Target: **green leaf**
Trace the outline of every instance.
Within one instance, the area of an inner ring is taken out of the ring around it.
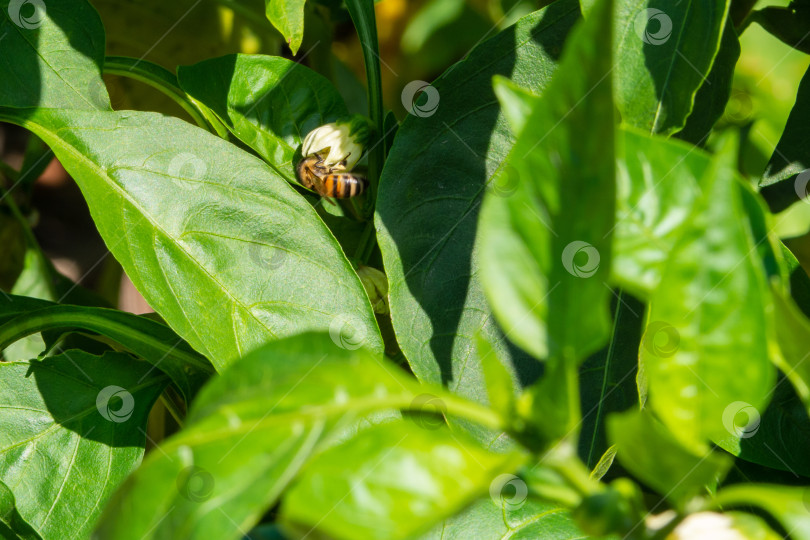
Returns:
[[[643,298],[649,298],[659,284],[668,259],[702,190],[701,182],[711,162],[708,155],[681,141],[643,134],[633,129],[623,129],[618,132],[624,141],[618,146],[616,227],[614,237],[613,278],[624,288]]]
[[[112,492],[139,463],[144,451],[146,420],[152,405],[165,386],[165,376],[125,354],[109,353],[99,358],[75,349],[40,361],[0,363],[0,458],[0,480],[13,489],[20,515],[45,538],[87,537],[96,518]]]
[[[197,350],[206,355],[217,369],[266,341],[308,329],[330,330],[346,346],[356,347],[363,343],[375,350],[382,350],[382,341],[367,297],[360,281],[334,239],[310,205],[264,163],[224,141],[182,121],[155,114],[135,112],[97,113],[39,110],[26,120],[0,112],[0,116],[23,124],[45,140],[79,184],[102,237],[146,300],[181,337]]]
[[[450,518],[430,532],[421,537],[422,540],[466,540],[473,538],[484,540],[502,540],[507,538],[515,540],[529,540],[538,538],[560,540],[582,540],[587,538],[575,524],[569,512],[563,508],[527,497],[519,478],[513,477],[512,484],[502,483],[507,486],[503,493],[496,492],[497,500],[489,498],[479,500],[464,511]]]
[[[40,536],[36,532],[29,524],[24,521],[17,510],[14,495],[11,491],[4,483],[0,482],[0,537],[9,540],[40,540]]]
[[[305,535],[315,529],[321,535],[331,538],[405,539],[425,530],[438,521],[453,515],[472,500],[488,492],[492,479],[517,469],[521,461],[519,453],[499,454],[488,450],[460,434],[453,434],[448,428],[429,429],[407,422],[385,424],[367,429],[358,436],[330,449],[311,460],[290,491],[285,495],[281,513],[282,522],[289,528]]]
[[[810,44],[807,40],[808,32],[810,32],[810,6],[802,2],[792,1],[788,7],[768,6],[751,13],[750,20],[757,23],[784,43],[804,53],[810,53]]]
[[[760,192],[767,202],[772,212],[778,212],[807,196],[810,173],[804,171],[810,167],[810,151],[805,143],[810,135],[810,128],[806,120],[810,111],[810,68],[803,77],[799,86],[795,102],[781,136],[760,181]]]
[[[719,50],[705,81],[700,87],[695,97],[694,106],[686,121],[686,126],[676,135],[681,139],[689,141],[697,145],[704,145],[715,123],[722,117],[731,94],[734,71],[741,52],[739,40],[732,24],[728,21],[724,28]]]
[[[692,496],[699,494],[705,486],[712,486],[723,477],[732,463],[728,457],[718,452],[708,451],[702,455],[698,455],[684,448],[673,436],[666,426],[657,421],[647,410],[637,410],[619,414],[613,414],[608,419],[609,438],[617,447],[616,455],[623,466],[629,470],[634,476],[660,493],[677,505],[682,505]]]
[[[609,271],[614,213],[614,121],[610,78],[611,60],[603,51],[610,42],[610,18],[594,15],[570,38],[559,67],[541,98],[532,98],[532,109],[502,171],[484,200],[481,218],[481,264],[484,289],[501,324],[509,336],[539,358],[549,355],[556,361],[577,362],[603,345],[609,332],[609,289],[605,284]],[[528,336],[522,331],[521,320],[531,320],[532,331]],[[503,193],[499,186],[515,183],[514,193]],[[524,273],[527,265],[534,267],[532,275]],[[523,300],[518,307],[510,301],[516,298]]]
[[[301,45],[304,31],[304,10],[305,0],[265,0],[267,18],[282,35],[288,44],[293,56],[297,53]]]
[[[614,78],[616,85],[616,102],[624,122],[650,133],[672,134],[683,127],[692,110],[696,93],[708,75],[718,50],[728,10],[729,0],[688,0],[674,4],[664,4],[650,0],[619,0],[617,4],[615,46],[616,70]]]
[[[349,350],[336,346],[328,335],[305,334],[271,343],[235,363],[204,387],[188,414],[185,430],[161,444],[161,452],[152,452],[106,508],[97,533],[103,538],[139,539],[148,534],[157,537],[188,538],[231,538],[256,523],[264,512],[275,503],[311,455],[355,435],[357,422],[372,413],[403,409],[428,412],[428,404],[452,414],[472,410],[492,428],[498,421],[492,411],[443,393],[425,389],[392,364],[363,349]],[[418,416],[425,427],[440,426],[431,416]]]
[[[232,133],[266,160],[289,181],[296,181],[294,157],[298,148],[309,131],[346,115],[347,111],[342,99],[328,80],[305,66],[280,57],[238,54],[211,59],[189,66],[178,67],[178,77],[181,87],[193,98],[211,108]]]
[[[644,321],[643,317],[645,305],[624,291],[619,291],[615,302],[612,336],[609,345],[586,360],[580,367],[579,373],[582,415],[582,424],[580,428],[579,453],[587,467],[598,469],[597,461],[608,449],[605,423],[609,413],[620,412],[639,405],[639,398],[636,386],[636,380],[638,361],[638,353]]]
[[[520,327],[527,319],[540,339],[529,346],[529,351],[539,358],[548,355],[547,370],[542,381],[533,388],[529,399],[532,419],[548,439],[575,435],[581,423],[576,366],[606,343],[610,332],[609,304],[612,292],[608,284],[615,213],[614,128],[610,55],[603,52],[611,46],[610,0],[595,5],[592,15],[570,36],[559,67],[541,98],[534,98],[531,113],[494,185],[486,194],[481,213],[481,274],[485,292],[506,334],[525,346],[526,337]],[[515,189],[506,193],[498,187],[513,184]],[[526,298],[517,306],[508,301],[521,297]],[[524,272],[529,265],[533,273]]]
[[[187,344],[165,325],[137,315],[109,309],[53,304],[45,301],[41,307],[17,314],[12,320],[0,325],[0,351],[23,337],[46,330],[59,329],[80,329],[98,333],[114,341],[142,358],[171,377],[188,401],[192,398],[214,370],[210,363],[190,348]],[[14,303],[18,297],[13,296],[8,299]],[[0,297],[0,304],[5,302]]]
[[[487,394],[488,402],[493,409],[508,417],[514,412],[515,395],[514,390],[516,384],[492,345],[485,337],[477,335],[477,350],[480,357]]]
[[[0,80],[14,83],[0,85],[0,107],[24,108],[29,107],[55,107],[90,110],[110,109],[109,98],[101,76],[105,43],[104,29],[97,13],[86,0],[56,0],[40,1],[0,0],[0,41],[3,53],[0,63]]]
[[[756,506],[771,514],[790,535],[794,540],[810,540],[810,512],[808,512],[808,493],[807,488],[764,484],[741,484],[724,488],[717,493],[714,503],[724,508],[742,506]]]
[[[466,59],[454,65],[433,84],[438,102],[419,102],[420,107],[402,123],[384,170],[377,206],[376,227],[390,287],[389,291],[392,319],[400,345],[415,375],[423,381],[445,384],[458,393],[484,402],[486,392],[480,383],[481,365],[472,337],[481,330],[522,386],[537,378],[539,365],[518,351],[511,351],[493,321],[478,278],[478,214],[484,188],[498,169],[514,142],[491,86],[493,75],[506,75],[535,92],[547,85],[565,36],[580,14],[576,0],[563,0],[525,18],[474,49]]]
[[[772,290],[774,301],[774,309],[776,336],[781,352],[777,366],[784,372],[810,413],[810,363],[805,362],[810,346],[810,322],[799,309],[793,300],[776,287],[772,286]]]
[[[724,415],[741,436],[738,440],[723,441],[722,448],[740,459],[767,467],[772,471],[785,471],[794,479],[801,475],[810,479],[810,456],[803,450],[810,446],[810,419],[806,408],[782,373],[771,392],[770,402],[765,410],[760,412],[743,404],[739,404]]]
[[[649,404],[661,420],[686,447],[698,449],[710,438],[724,448],[732,446],[742,432],[733,422],[735,407],[751,407],[760,411],[767,402],[775,377],[775,371],[769,360],[769,327],[765,312],[771,302],[762,264],[757,259],[753,240],[742,205],[741,192],[734,173],[721,154],[706,172],[706,180],[702,181],[704,191],[666,264],[661,282],[653,295],[640,360],[644,364],[649,390]]]

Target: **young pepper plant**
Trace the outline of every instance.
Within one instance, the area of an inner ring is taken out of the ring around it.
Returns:
[[[430,85],[417,80],[402,96],[410,114],[400,127],[385,117],[373,2],[354,0],[345,3],[363,47],[373,139],[367,143],[369,188],[361,205],[329,207],[299,185],[294,172],[307,133],[348,116],[346,104],[328,77],[282,57],[233,54],[170,70],[141,60],[105,56],[103,26],[89,3],[53,0],[40,4],[0,0],[0,48],[16,61],[0,64],[0,120],[23,126],[47,144],[79,185],[106,245],[163,321],[113,311],[89,295],[80,307],[65,292],[0,297],[0,346],[4,351],[0,427],[0,531],[10,538],[233,538],[261,536],[348,538],[555,537],[691,538],[697,529],[744,538],[810,537],[810,517],[803,488],[738,481],[732,470],[749,461],[767,470],[810,472],[795,450],[808,441],[777,429],[787,419],[807,428],[808,372],[803,363],[810,331],[807,277],[772,232],[774,217],[737,171],[734,134],[712,138],[713,155],[685,141],[704,144],[725,103],[739,47],[732,22],[746,17],[726,1],[688,2],[662,10],[646,2],[557,0],[482,43]],[[197,125],[150,112],[112,111],[101,73],[130,76],[170,95]],[[266,14],[296,53],[303,39],[303,1],[268,1]],[[159,395],[175,415],[180,428],[145,456],[147,417]],[[794,119],[779,145],[800,156]],[[394,338],[407,362],[407,371],[384,356]],[[45,282],[54,270],[41,263],[21,272]],[[366,266],[378,246],[388,282]],[[18,227],[29,227],[13,198],[7,202]],[[377,321],[390,323],[395,335],[383,337]],[[22,172],[4,168],[3,177],[19,182]]]

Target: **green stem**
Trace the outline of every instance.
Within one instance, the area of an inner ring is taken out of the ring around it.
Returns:
[[[166,408],[177,423],[182,428],[184,425],[184,415],[182,411],[182,407],[177,403],[173,397],[169,395],[169,387],[160,396],[161,400]]]
[[[158,90],[178,104],[194,121],[200,127],[209,131],[216,130],[216,126],[208,122],[203,111],[199,106],[198,102],[192,101],[180,87],[175,75],[157,64],[142,60],[120,56],[109,56],[105,58],[104,73],[130,78],[141,82]]]
[[[162,356],[173,357],[182,362],[207,372],[212,372],[212,367],[196,356],[157,339],[147,333],[141,332],[121,322],[105,317],[102,313],[115,311],[102,308],[93,308],[100,313],[87,312],[85,307],[59,305],[48,308],[44,308],[14,319],[0,326],[0,350],[4,349],[21,338],[50,329],[63,328],[80,328],[100,333],[109,337],[117,335],[127,335],[131,342],[136,342],[159,352]]]
[[[379,48],[373,0],[346,0],[347,7],[356,29],[362,46],[368,87],[368,95],[369,115],[375,127],[375,139],[371,141],[368,158],[369,174],[369,187],[365,215],[368,217],[372,216],[376,198],[377,188],[385,159],[385,146],[382,140],[384,133],[384,118]]]

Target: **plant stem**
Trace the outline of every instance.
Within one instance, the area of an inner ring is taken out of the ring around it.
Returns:
[[[382,140],[384,133],[384,119],[379,49],[373,0],[346,0],[347,7],[356,29],[362,46],[368,87],[368,95],[369,115],[375,127],[376,139],[372,141],[368,157],[369,175],[369,184],[367,202],[364,214],[367,218],[372,215],[376,198],[377,188],[385,158],[385,146]]]
[[[179,86],[176,76],[167,70],[156,64],[123,56],[110,56],[105,58],[104,73],[130,78],[141,82],[158,90],[178,104],[194,121],[200,127],[209,131],[218,132],[217,125],[208,122],[199,106],[198,102],[191,100]]]

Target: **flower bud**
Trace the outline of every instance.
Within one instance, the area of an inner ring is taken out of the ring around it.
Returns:
[[[749,537],[741,532],[737,527],[733,516],[711,512],[698,512],[688,516],[667,536],[667,540],[745,540]]]
[[[374,268],[366,266],[361,266],[357,269],[357,273],[368,295],[375,313],[384,315],[389,313],[388,298],[388,285],[387,278],[384,273]]]
[[[302,156],[306,157],[316,153],[322,156],[326,166],[339,170],[350,170],[360,158],[369,139],[371,131],[370,124],[364,116],[354,115],[345,119],[318,127],[307,134],[303,141],[302,148]]]

